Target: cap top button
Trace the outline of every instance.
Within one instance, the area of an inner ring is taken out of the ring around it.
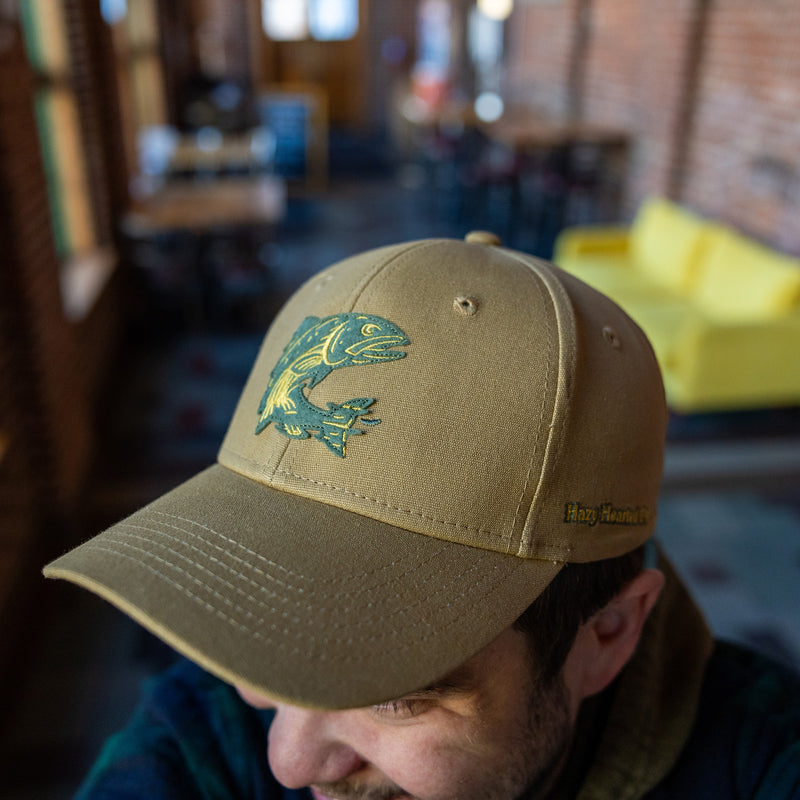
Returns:
[[[482,244],[490,246],[497,246],[501,245],[501,240],[497,235],[491,232],[487,231],[476,230],[468,233],[465,238],[466,243],[471,243]]]

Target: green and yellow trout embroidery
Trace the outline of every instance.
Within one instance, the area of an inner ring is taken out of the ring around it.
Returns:
[[[255,429],[256,435],[273,422],[278,431],[289,438],[305,439],[312,435],[339,457],[345,457],[348,436],[362,434],[363,430],[353,426],[360,420],[364,425],[377,425],[381,420],[362,418],[370,413],[374,398],[353,398],[340,404],[328,402],[326,410],[314,405],[307,399],[304,389],[313,389],[334,370],[346,367],[366,365],[403,358],[407,353],[390,348],[410,344],[406,334],[393,324],[378,316],[355,313],[343,313],[324,318],[308,317],[301,324],[273,369],[265,392],[258,407],[259,419]]]

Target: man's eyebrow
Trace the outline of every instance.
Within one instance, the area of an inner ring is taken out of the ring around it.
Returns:
[[[464,694],[472,692],[476,687],[476,678],[474,670],[467,665],[463,665],[442,678],[420,689],[410,692],[406,696],[416,697],[429,695],[438,697],[456,694]]]

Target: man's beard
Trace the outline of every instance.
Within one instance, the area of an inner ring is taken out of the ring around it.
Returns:
[[[527,737],[520,743],[519,774],[523,781],[521,791],[517,791],[507,795],[510,800],[527,800],[538,797],[553,786],[568,754],[572,742],[573,724],[570,712],[569,697],[562,675],[558,675],[548,685],[532,689],[527,725]],[[505,795],[487,795],[486,800],[500,800]]]
[[[572,739],[572,725],[567,691],[562,678],[558,677],[545,686],[537,686],[530,689],[527,717],[509,737],[505,760],[489,766],[484,783],[470,778],[468,787],[454,788],[455,794],[446,800],[528,800],[551,788],[562,766]],[[401,787],[389,782],[371,786],[348,780],[325,784],[315,784],[314,789],[326,797],[338,800],[389,800],[408,796]]]

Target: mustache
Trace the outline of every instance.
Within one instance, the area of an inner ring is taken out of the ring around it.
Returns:
[[[338,781],[333,783],[323,784],[313,784],[313,790],[331,800],[396,800],[396,798],[407,796],[399,786],[392,784],[377,786],[368,786],[355,784],[347,781]]]

